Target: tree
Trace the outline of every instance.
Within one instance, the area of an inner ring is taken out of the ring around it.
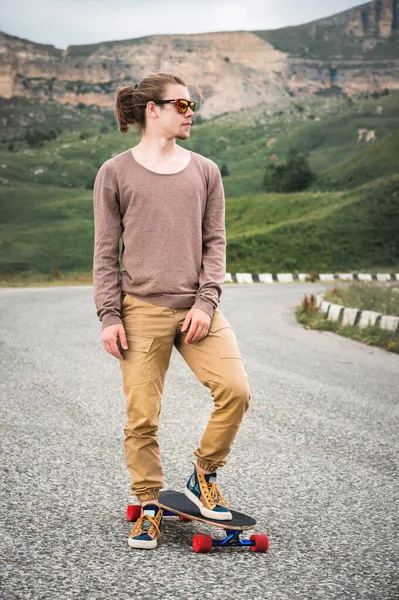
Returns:
[[[39,130],[35,128],[31,129],[30,128],[25,131],[25,140],[29,146],[34,147],[42,147],[45,141],[49,141],[57,138],[57,132],[53,129],[47,130]]]
[[[310,167],[306,156],[295,149],[291,148],[288,152],[286,162],[281,164],[277,164],[271,163],[267,165],[264,173],[263,186],[266,191],[273,192],[290,192],[301,191],[307,188],[311,183],[314,178],[314,174]]]
[[[229,170],[227,164],[222,164],[222,165],[220,170],[222,178],[224,176],[228,176],[229,174]]]

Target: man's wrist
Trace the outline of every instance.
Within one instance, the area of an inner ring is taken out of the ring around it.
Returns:
[[[102,324],[102,330],[111,325],[119,324],[123,325],[121,318],[116,315],[112,314],[108,315],[104,315],[101,322]]]
[[[193,305],[192,308],[200,309],[204,311],[212,319],[214,311],[214,307],[212,303],[202,298],[198,298]]]

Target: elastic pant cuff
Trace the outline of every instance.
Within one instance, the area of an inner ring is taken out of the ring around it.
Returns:
[[[159,497],[159,489],[151,489],[144,493],[140,494],[135,494],[140,502],[143,502],[151,500],[158,499]]]
[[[201,468],[207,471],[212,472],[216,471],[218,469],[218,465],[212,464],[211,462],[198,458],[197,458],[195,463],[193,464],[196,464]]]

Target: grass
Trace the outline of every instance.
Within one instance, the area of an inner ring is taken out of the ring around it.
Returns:
[[[286,194],[263,194],[240,199],[228,199],[226,214],[228,237],[227,250],[229,270],[233,272],[328,272],[332,271],[352,272],[372,269],[374,265],[395,266],[399,261],[399,240],[397,234],[399,227],[399,174],[388,178],[375,181],[345,192]]]
[[[32,271],[21,273],[17,273],[2,275],[0,275],[0,287],[53,287],[68,286],[93,285],[92,272],[83,273],[85,272],[73,272],[65,274],[55,269],[50,273],[40,273]]]
[[[374,311],[384,315],[399,316],[399,284],[394,283],[390,285],[384,284],[378,285],[374,282],[356,282],[349,285],[342,286],[336,285],[326,290],[324,297],[326,301],[352,308]]]
[[[315,304],[314,296],[310,296],[310,301],[306,295],[304,300],[300,306],[296,308],[295,313],[298,322],[304,325],[305,329],[310,329],[324,331],[330,331],[349,338],[359,341],[368,345],[374,345],[399,354],[399,333],[394,332],[382,329],[377,326],[369,326],[365,328],[360,328],[359,326],[343,325],[341,322],[331,321],[326,318],[325,314],[318,310]]]
[[[89,270],[94,245],[92,203],[90,192],[77,189],[64,190],[50,186],[31,185],[12,188],[0,188],[0,271],[3,275],[30,272],[50,274],[54,268],[64,272],[83,271]]]
[[[313,185],[312,188],[321,190],[350,189],[369,181],[398,172],[399,142],[399,129],[388,135],[381,140],[367,144],[367,145],[360,143],[362,147],[359,152],[343,160],[337,164],[325,170],[318,178]]]

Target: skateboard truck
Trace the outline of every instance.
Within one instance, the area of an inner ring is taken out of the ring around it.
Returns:
[[[202,534],[196,534],[192,541],[192,546],[195,552],[208,552],[214,547],[239,546],[243,547],[248,546],[251,552],[266,552],[268,549],[268,539],[266,535],[254,534],[248,539],[241,539],[241,530],[226,530],[226,537],[223,539],[213,539],[211,536]]]
[[[241,539],[242,529],[231,529],[225,528],[226,537],[222,539],[213,539],[210,535],[202,534],[195,534],[192,541],[192,547],[195,552],[207,552],[211,551],[213,547],[221,547],[232,546],[249,547],[250,551],[255,552],[266,552],[268,549],[268,538],[266,535],[258,534],[251,535],[250,539]],[[179,516],[179,520],[188,522],[195,519],[184,517],[173,511],[164,508],[163,512],[163,516]]]

